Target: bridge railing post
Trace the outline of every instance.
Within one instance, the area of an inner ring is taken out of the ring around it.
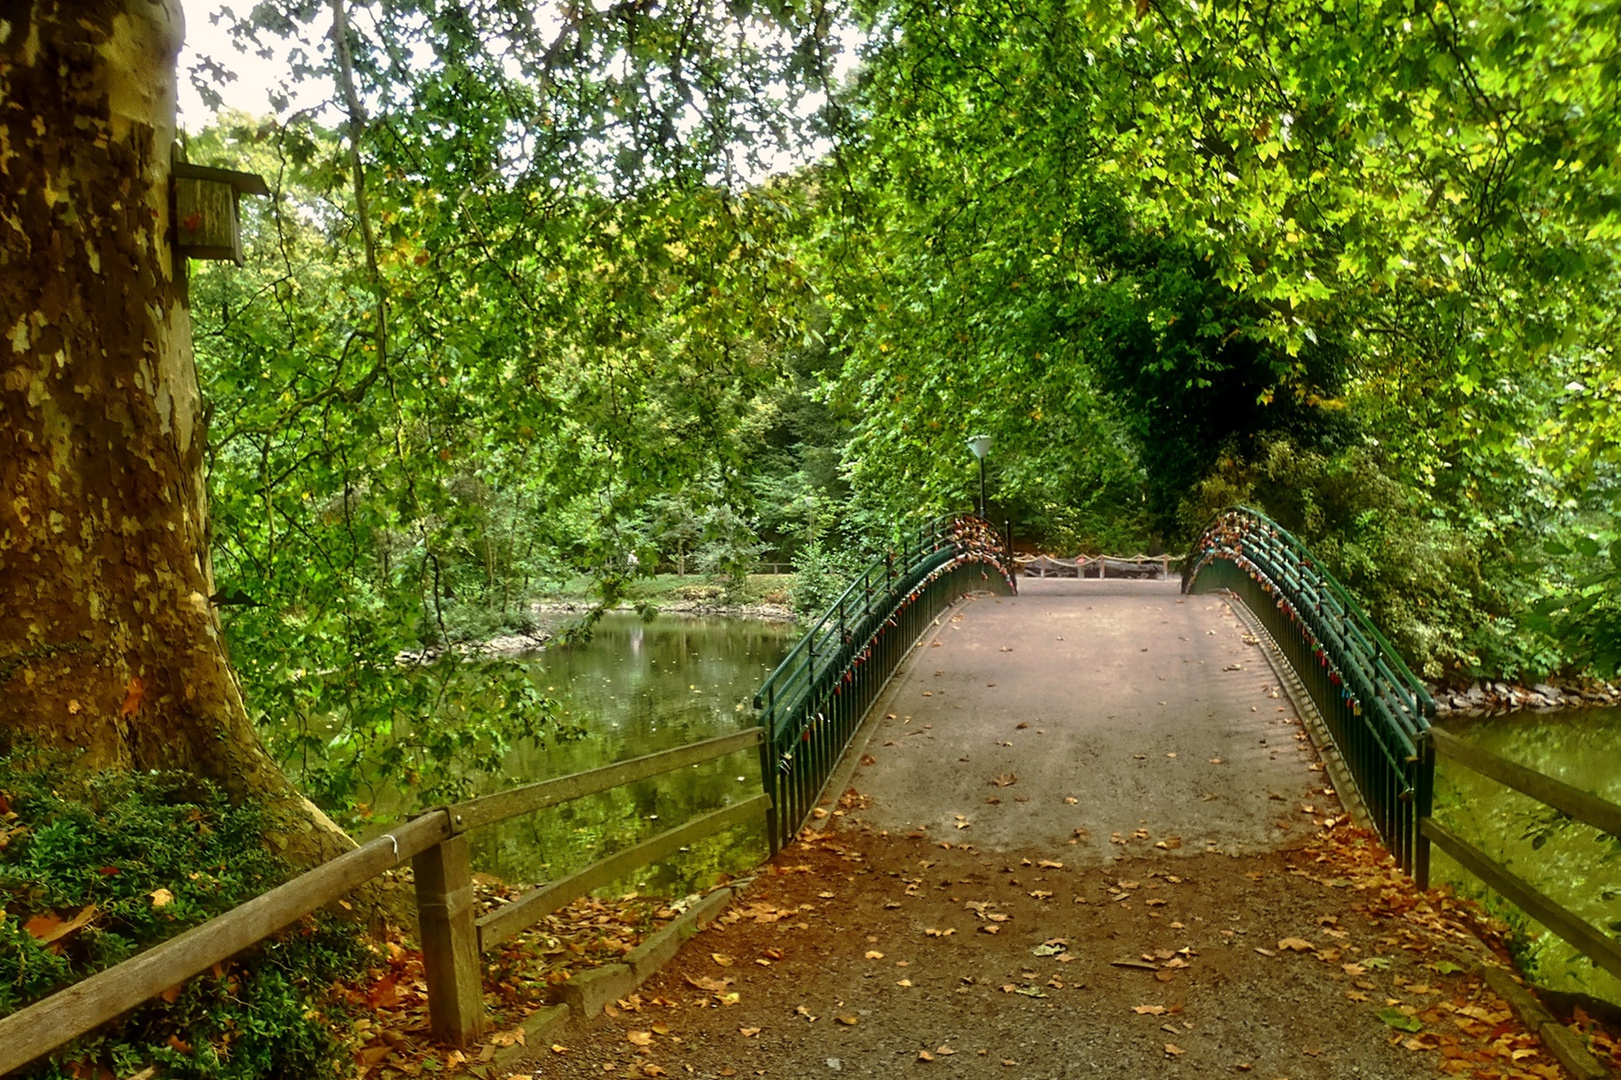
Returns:
[[[1430,878],[1430,837],[1423,832],[1422,822],[1433,815],[1435,756],[1434,744],[1427,729],[1419,738],[1415,785],[1413,832],[1413,857],[1412,876],[1420,891],[1428,891]]]

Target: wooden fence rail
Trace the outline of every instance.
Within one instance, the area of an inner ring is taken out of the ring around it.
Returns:
[[[479,919],[476,914],[466,833],[551,806],[758,747],[764,736],[758,727],[602,767],[436,808],[205,923],[0,1020],[0,1075],[8,1074],[262,940],[409,859],[413,864],[432,1036],[464,1048],[486,1032],[481,953],[583,895],[654,862],[707,835],[766,817],[771,800],[763,794],[707,814],[600,861],[568,878],[527,892],[510,904]]]
[[[1427,815],[1419,819],[1419,832],[1483,882],[1588,957],[1596,965],[1621,979],[1621,943],[1599,930]],[[1425,732],[1424,754],[1448,758],[1612,836],[1621,838],[1621,807],[1563,782],[1490,753],[1436,727]],[[1420,887],[1428,888],[1428,880],[1419,880]]]

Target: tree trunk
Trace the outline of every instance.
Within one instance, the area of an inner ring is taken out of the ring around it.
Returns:
[[[0,478],[0,733],[81,750],[85,770],[179,768],[210,777],[238,797],[263,798],[277,817],[272,843],[305,863],[348,845],[347,837],[295,791],[261,745],[249,721],[210,598],[214,594],[203,466],[205,429],[192,353],[183,264],[172,252],[170,173],[176,111],[176,60],[184,32],[178,0],[27,0],[0,8]]]

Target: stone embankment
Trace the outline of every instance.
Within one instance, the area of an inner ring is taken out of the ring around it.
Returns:
[[[1621,689],[1614,684],[1591,679],[1539,682],[1528,686],[1500,681],[1477,680],[1461,690],[1431,685],[1430,690],[1436,702],[1438,715],[1468,717],[1515,711],[1544,711],[1621,705]]]

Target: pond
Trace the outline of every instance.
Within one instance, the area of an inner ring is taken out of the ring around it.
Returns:
[[[580,727],[582,736],[541,747],[523,744],[506,761],[507,774],[523,783],[560,776],[743,729],[752,724],[751,696],[799,636],[792,623],[757,620],[670,616],[645,621],[632,613],[610,613],[601,618],[589,643],[549,648],[531,659],[533,677],[558,703],[560,721]],[[513,883],[552,881],[702,813],[760,793],[758,753],[753,750],[548,809],[472,834],[470,843],[475,868]],[[750,870],[767,855],[764,825],[735,829],[694,845],[676,865],[650,868],[628,886],[662,895],[680,895],[721,875]]]
[[[1561,823],[1536,801],[1442,758],[1437,769],[1436,818],[1523,879],[1603,931],[1621,938],[1621,842],[1578,823]],[[1613,802],[1621,803],[1621,708],[1541,714],[1521,714],[1448,722],[1444,727],[1484,749]],[[1588,994],[1621,1004],[1621,981],[1598,969],[1553,934],[1544,932],[1530,949],[1531,975],[1539,984],[1555,990]],[[1436,849],[1431,872],[1435,884],[1453,883],[1461,895],[1483,896],[1481,882]],[[1496,898],[1491,909],[1516,921],[1519,914]]]

